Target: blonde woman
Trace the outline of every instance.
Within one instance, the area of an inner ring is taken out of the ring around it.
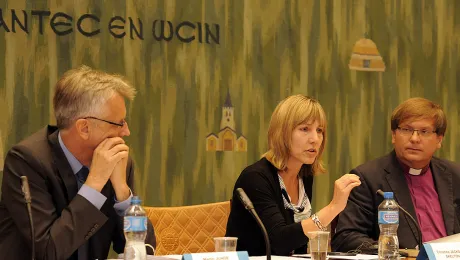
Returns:
[[[237,251],[248,251],[249,256],[266,255],[263,236],[256,222],[239,200],[235,191],[238,188],[242,188],[253,202],[256,211],[267,229],[271,246],[272,254],[281,255],[290,255],[294,253],[306,253],[308,239],[307,232],[324,229],[345,208],[350,191],[361,183],[357,175],[347,174],[335,181],[334,194],[331,203],[313,215],[311,211],[313,176],[325,172],[321,157],[325,148],[326,136],[326,119],[324,111],[320,104],[315,99],[302,95],[295,95],[287,98],[279,103],[272,115],[268,131],[268,139],[269,149],[260,160],[244,169],[237,180],[234,189],[231,211],[228,221],[226,236],[238,237]]]

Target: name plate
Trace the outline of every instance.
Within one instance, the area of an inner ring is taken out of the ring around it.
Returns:
[[[460,242],[447,242],[443,243],[425,243],[424,245],[428,258],[431,260],[450,259],[448,260],[456,259],[460,259]]]
[[[199,253],[185,254],[182,256],[182,260],[249,260],[249,257],[247,251],[234,251],[232,252],[221,252]]]

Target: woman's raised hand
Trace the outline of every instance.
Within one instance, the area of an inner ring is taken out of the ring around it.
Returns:
[[[354,174],[345,174],[340,178],[335,181],[333,198],[331,202],[331,204],[334,208],[336,211],[340,212],[344,210],[347,204],[348,198],[352,189],[360,185],[362,183],[361,182],[358,176]]]

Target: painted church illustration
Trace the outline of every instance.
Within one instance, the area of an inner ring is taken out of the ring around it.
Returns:
[[[206,151],[236,151],[247,152],[247,139],[242,135],[238,137],[235,129],[234,112],[234,108],[232,105],[229,91],[228,90],[226,100],[222,108],[222,117],[221,119],[220,130],[218,134],[210,133],[206,138]]]

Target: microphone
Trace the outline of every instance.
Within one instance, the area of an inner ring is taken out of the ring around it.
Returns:
[[[247,195],[242,188],[237,188],[236,191],[238,192],[239,198],[247,210],[253,210],[254,208],[254,207],[251,201]],[[257,216],[257,213],[256,214]]]
[[[397,204],[400,210],[409,217],[415,226],[418,234],[419,239],[417,239],[417,249],[421,249],[422,247],[422,234],[417,222],[412,215],[403,208],[398,204]],[[384,192],[380,189],[379,189],[375,192],[378,194],[383,197],[384,196]]]
[[[35,234],[33,222],[31,206],[31,197],[29,185],[27,176],[21,176],[21,183],[22,189],[24,196],[25,202],[26,202],[29,219],[30,228],[31,232],[32,260],[36,259],[35,258],[35,242],[34,244],[35,238]]]
[[[247,195],[242,188],[237,188],[236,190],[238,194],[238,197],[243,204],[245,208],[249,211],[256,221],[261,229],[262,232],[264,237],[266,248],[266,250],[267,260],[271,260],[271,249],[267,231],[265,227],[259,217],[257,213],[254,209],[254,207],[251,201]]]

